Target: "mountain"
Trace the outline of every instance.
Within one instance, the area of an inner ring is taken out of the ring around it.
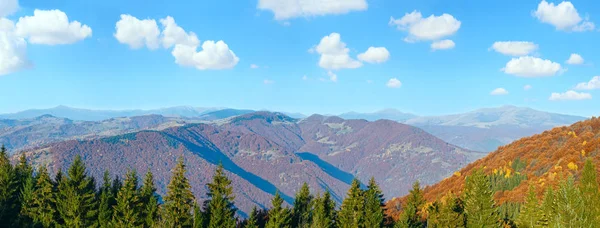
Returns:
[[[29,119],[44,115],[50,115],[74,120],[91,121],[97,121],[119,117],[127,117],[156,114],[171,117],[198,117],[208,112],[220,110],[222,108],[200,108],[184,106],[147,110],[122,110],[118,111],[114,110],[94,110],[74,108],[63,106],[59,106],[49,109],[32,109],[10,114],[0,114],[0,119]]]
[[[351,112],[340,114],[339,117],[346,119],[362,119],[370,121],[374,121],[384,119],[392,120],[402,122],[417,117],[415,114],[405,113],[395,109],[385,109],[376,112],[370,113],[365,113]]]
[[[199,116],[200,119],[205,120],[215,120],[233,117],[236,116],[251,113],[256,111],[251,110],[247,110],[229,109],[221,109],[223,110],[219,110],[208,112]]]
[[[590,158],[598,169],[600,165],[600,118],[593,118],[585,121],[578,122],[570,126],[557,127],[539,134],[521,139],[499,148],[485,157],[474,162],[457,172],[452,176],[424,189],[424,196],[429,202],[438,199],[448,192],[460,194],[465,181],[465,177],[472,173],[476,169],[483,169],[494,181],[495,190],[498,190],[495,195],[496,200],[501,204],[505,202],[523,202],[530,184],[535,185],[539,197],[546,187],[557,185],[558,181],[570,175],[574,175],[577,182],[585,161]],[[398,208],[394,206],[403,200],[399,198],[392,200],[388,203],[391,215],[398,215]]]
[[[233,188],[236,195],[236,205],[244,212],[249,212],[252,206],[266,207],[277,190],[281,191],[288,204],[303,182],[307,182],[313,191],[319,192],[328,189],[336,200],[340,203],[355,175],[364,183],[373,175],[380,184],[385,194],[397,195],[406,193],[414,180],[419,179],[428,184],[432,184],[450,175],[456,170],[482,155],[448,144],[417,128],[387,120],[372,122],[361,120],[346,121],[338,117],[327,117],[316,115],[300,120],[289,117],[281,113],[254,112],[209,123],[198,123],[172,127],[161,130],[143,131],[102,138],[63,141],[28,150],[24,153],[37,165],[45,164],[54,172],[69,165],[76,154],[81,155],[95,177],[100,178],[105,168],[122,176],[127,168],[135,168],[141,173],[150,170],[155,174],[159,194],[164,192],[170,172],[178,156],[184,156],[188,167],[188,175],[196,196],[204,196],[206,192],[205,184],[209,181],[216,164],[222,163],[229,176],[233,179]]]

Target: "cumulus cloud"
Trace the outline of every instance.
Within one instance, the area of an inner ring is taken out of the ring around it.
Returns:
[[[179,44],[191,46],[199,46],[200,42],[195,33],[191,32],[187,33],[184,29],[178,26],[173,18],[169,16],[165,18],[160,20],[160,22],[164,28],[161,34],[161,42],[164,48],[169,48],[175,45]]]
[[[591,94],[587,93],[579,93],[575,91],[571,90],[568,91],[563,93],[552,93],[550,97],[549,96],[549,100],[553,101],[570,100],[581,100],[592,99],[592,98]]]
[[[137,49],[141,48],[145,46],[151,50],[159,48],[159,39],[160,31],[156,22],[154,19],[147,19],[141,20],[137,18],[130,15],[122,14],[120,20],[116,24],[116,32],[113,36],[121,43],[126,44],[132,48]]]
[[[581,55],[574,53],[572,54],[571,54],[569,58],[566,62],[567,62],[567,64],[575,65],[579,65],[584,63],[584,60]]]
[[[455,34],[461,28],[461,22],[449,14],[443,14],[439,16],[431,15],[429,17],[423,18],[421,13],[416,10],[410,13],[406,13],[402,18],[398,19],[391,17],[389,24],[396,27],[400,30],[409,32],[404,41],[411,42],[425,40],[439,40],[445,37]]]
[[[292,18],[301,17],[321,16],[331,14],[344,14],[353,11],[360,11],[368,9],[368,5],[366,0],[259,0],[257,8],[261,10],[267,10],[273,12],[276,20],[287,20]]]
[[[390,78],[386,84],[387,87],[392,88],[397,88],[401,87],[402,84],[401,81],[396,78],[391,78],[391,80]]]
[[[595,76],[588,82],[583,82],[576,85],[575,89],[580,90],[589,90],[600,89],[600,76]]]
[[[502,69],[505,73],[523,77],[538,77],[551,76],[555,75],[561,71],[563,71],[563,69],[559,63],[553,62],[549,60],[545,60],[540,58],[528,56],[523,56],[525,57],[514,58],[509,61],[503,69]]]
[[[339,33],[331,33],[331,34],[322,38],[320,42],[316,47],[311,50],[320,54],[319,66],[325,69],[333,70],[347,68],[358,68],[362,66],[361,62],[354,59],[349,56],[349,48],[347,48],[345,43],[341,41],[341,37]]]
[[[594,30],[595,24],[587,19],[582,19],[579,14],[577,10],[572,3],[568,1],[564,1],[559,4],[549,3],[545,0],[542,0],[538,5],[537,9],[533,12],[533,16],[543,23],[552,24],[557,30],[568,31],[573,31],[577,32],[590,31]]]
[[[189,66],[194,67],[200,70],[215,69],[213,70],[233,68],[239,62],[239,58],[229,48],[227,44],[223,41],[215,42],[210,40],[204,42],[201,47],[201,51],[197,52],[197,46],[192,46],[180,44],[176,45],[171,54],[175,57],[176,63],[182,66]]]
[[[27,44],[24,38],[20,37],[15,34],[15,30],[14,23],[9,20],[4,18],[0,18],[0,76],[10,74],[29,67],[31,64],[27,56],[26,50],[27,48]]]
[[[263,84],[270,85],[268,84],[272,84],[276,83],[272,80],[267,79],[263,80]]]
[[[370,63],[381,63],[385,62],[389,59],[390,55],[389,51],[384,47],[369,47],[367,51],[363,53],[362,53],[357,56],[359,60]]]
[[[532,86],[530,85],[525,85],[523,89],[527,91],[528,90],[532,89]]]
[[[36,44],[56,45],[59,44],[71,44],[92,36],[92,30],[88,25],[83,25],[77,21],[70,22],[66,14],[59,10],[38,10],[36,9],[33,16],[29,16],[21,17],[16,24],[16,34],[20,36],[28,39],[29,43]]]
[[[507,95],[508,93],[508,91],[506,89],[502,88],[497,88],[493,90],[490,93],[490,95]]]
[[[521,41],[500,41],[494,43],[491,48],[492,49],[497,52],[505,55],[516,56],[525,56],[530,54],[538,49],[538,45],[531,42]]]
[[[455,47],[455,43],[451,40],[447,39],[446,40],[436,41],[431,44],[431,49],[434,50],[442,50],[451,49]]]
[[[250,67],[252,69],[258,69],[259,67],[259,66],[255,64],[251,64]]]
[[[16,12],[19,8],[18,0],[4,0],[0,1],[0,18],[5,17],[11,15]]]
[[[337,74],[333,73],[332,71],[328,71],[327,74],[330,80],[330,81],[335,82],[337,82]]]

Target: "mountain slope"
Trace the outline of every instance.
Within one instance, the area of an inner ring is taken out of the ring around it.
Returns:
[[[385,109],[376,112],[370,113],[363,113],[351,112],[340,114],[339,117],[346,119],[362,119],[370,121],[374,121],[384,119],[392,120],[396,121],[403,122],[410,119],[416,118],[417,116],[413,114],[409,113],[405,113],[395,109]]]

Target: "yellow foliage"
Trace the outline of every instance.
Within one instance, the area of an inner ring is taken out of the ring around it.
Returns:
[[[493,169],[493,174],[497,175],[498,174],[498,170],[497,169]]]
[[[545,182],[545,179],[544,178],[540,178],[538,181],[538,183]]]
[[[582,144],[584,147],[587,143],[587,141],[584,141]]]
[[[562,166],[558,165],[553,168],[556,170],[561,171],[562,170]]]
[[[586,154],[585,150],[582,150],[581,153],[582,156],[586,156]]]
[[[568,168],[572,170],[578,170],[578,166],[572,162],[571,161],[568,165]]]
[[[460,177],[461,175],[461,173],[457,171],[455,173],[454,171],[454,176]]]
[[[506,169],[506,171],[505,178],[509,178],[511,175],[511,170],[510,169]]]

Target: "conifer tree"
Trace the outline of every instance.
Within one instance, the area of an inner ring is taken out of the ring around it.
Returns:
[[[65,226],[77,228],[94,226],[97,222],[97,211],[95,189],[95,183],[93,178],[87,175],[85,166],[80,156],[76,155],[72,164],[68,170],[67,176],[60,179],[60,183],[58,187],[57,202],[57,207],[60,217]]]
[[[530,185],[528,195],[524,204],[522,205],[516,222],[519,227],[531,228],[536,227],[542,227],[541,221],[543,216],[543,212],[540,207],[535,191],[535,187],[532,185]]]
[[[213,177],[212,183],[207,183],[208,191],[207,195],[209,199],[205,203],[207,216],[209,220],[209,227],[214,228],[221,227],[232,228],[236,226],[235,214],[236,210],[233,203],[234,198],[230,180],[226,177],[222,164],[219,164]]]
[[[109,174],[108,170],[104,172],[103,179],[103,185],[99,188],[100,194],[99,198],[98,219],[98,223],[99,227],[104,228],[109,227],[112,219],[113,213],[113,208],[116,203],[115,196],[112,191],[111,186],[112,181]]]
[[[114,206],[113,213],[112,224],[117,227],[135,227],[139,226],[143,224],[143,220],[140,216],[140,199],[137,188],[138,184],[137,172],[135,170],[131,170],[127,172],[126,177],[121,188],[118,193],[116,197],[116,205]]]
[[[156,189],[152,172],[148,171],[145,176],[142,187],[140,189],[140,214],[142,218],[145,227],[153,227],[157,219],[158,213],[158,199],[156,193]]]
[[[251,211],[250,215],[246,221],[246,223],[245,228],[258,228],[257,220],[258,212],[256,207],[253,207],[252,211]]]
[[[312,218],[311,204],[312,204],[313,197],[310,193],[309,187],[307,183],[304,183],[300,189],[297,193],[295,197],[294,205],[292,210],[293,212],[293,216],[292,223],[296,225],[296,227],[301,228],[307,228],[310,226]]]
[[[402,214],[399,222],[396,227],[411,227],[409,228],[418,227],[424,227],[425,223],[423,222],[419,213],[425,203],[425,201],[418,180],[413,184],[413,188],[410,191],[406,202],[404,206],[404,210]]]
[[[557,215],[558,206],[557,205],[556,196],[552,187],[550,186],[549,185],[544,194],[544,198],[541,206],[543,213],[542,220],[539,222],[543,224],[541,225],[555,224],[556,219]]]
[[[0,149],[0,224],[4,224],[8,226],[12,225],[16,222],[16,218],[19,211],[17,205],[19,204],[18,195],[19,194],[18,189],[19,181],[14,168],[10,162],[5,146],[1,146]]]
[[[266,228],[287,228],[291,227],[291,221],[292,217],[291,213],[289,209],[282,206],[284,200],[283,199],[278,190],[274,197],[271,202],[272,202],[272,207],[269,211],[267,225],[266,223]]]
[[[172,172],[172,176],[170,182],[167,187],[167,193],[164,199],[164,209],[163,214],[164,226],[169,227],[191,227],[193,224],[193,218],[192,211],[195,199],[191,191],[191,187],[188,180],[185,176],[186,170],[183,157],[180,157]]]
[[[16,168],[21,169],[20,180],[22,182],[21,185],[19,197],[20,205],[20,211],[19,222],[21,227],[27,227],[32,226],[33,219],[29,213],[29,209],[32,205],[34,195],[35,187],[35,179],[33,176],[33,171],[26,163],[27,160],[21,159],[24,160],[25,164],[19,164]]]
[[[365,193],[365,227],[382,227],[384,220],[384,201],[383,194],[376,182],[373,176],[370,180]]]
[[[435,228],[440,227],[448,228],[461,227],[465,227],[465,218],[463,213],[464,208],[463,207],[462,200],[454,195],[453,193],[449,192],[439,201],[434,202],[428,209],[429,215],[427,221],[427,226]]]
[[[494,192],[491,190],[491,186],[488,178],[481,169],[474,171],[466,180],[464,194],[464,208],[467,219],[467,227],[471,228],[472,227],[499,227],[499,218],[493,197]]]
[[[580,184],[580,191],[584,200],[583,203],[583,216],[585,220],[592,224],[600,224],[600,195],[597,177],[595,168],[591,160],[587,159],[585,163],[584,168],[582,172]]]
[[[196,203],[195,202],[193,209],[193,216],[194,214],[193,223],[193,227],[196,228],[202,228],[207,227],[208,221],[207,223],[205,213],[202,212],[200,206]]]
[[[313,216],[312,221],[311,228],[330,228],[335,227],[336,218],[335,203],[331,198],[330,192],[326,190],[321,197],[319,194],[313,201]]]
[[[364,197],[363,192],[360,188],[360,182],[356,179],[354,179],[349,190],[348,189],[347,197],[343,200],[339,214],[339,226],[342,228],[353,228],[364,227]]]
[[[32,200],[27,209],[27,213],[33,220],[34,224],[43,226],[44,227],[54,227],[57,223],[57,215],[55,195],[55,190],[53,182],[45,166],[41,166],[38,172],[37,177],[36,184],[36,188],[32,195]]]
[[[565,227],[585,227],[585,225],[590,224],[590,221],[585,220],[584,213],[584,200],[582,197],[581,193],[574,183],[574,179],[571,175],[567,180],[563,180],[559,185],[559,189],[556,193],[557,207],[557,214],[556,221],[560,226]]]

